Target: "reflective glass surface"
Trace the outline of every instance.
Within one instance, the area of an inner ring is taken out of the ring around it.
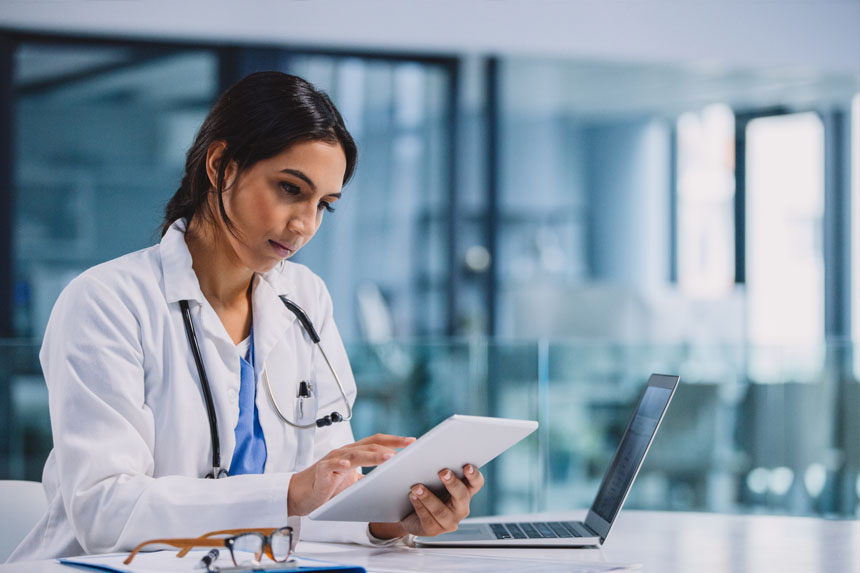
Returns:
[[[216,97],[218,86],[218,59],[215,51],[143,48],[119,45],[60,44],[33,42],[19,45],[15,53],[15,156],[14,271],[15,281],[14,332],[20,336],[41,337],[53,304],[63,287],[77,274],[91,266],[156,243],[165,204],[179,186],[184,167],[186,150]]]
[[[473,502],[473,515],[584,508],[590,505],[650,373],[680,374],[681,382],[625,507],[726,512],[760,512],[851,517],[860,516],[860,383],[850,374],[855,346],[837,343],[800,353],[791,348],[687,345],[626,345],[573,342],[504,343],[475,339],[434,343],[401,343],[348,345],[359,389],[353,425],[357,439],[377,432],[419,435],[453,413],[532,419],[540,421],[540,429],[484,468],[488,484]],[[38,364],[36,343],[0,342],[0,387],[9,389],[3,430],[1,478],[38,480],[52,442],[46,390]],[[786,373],[783,379],[755,379],[747,368],[751,355],[766,356],[775,371]],[[808,355],[825,357],[810,366]]]

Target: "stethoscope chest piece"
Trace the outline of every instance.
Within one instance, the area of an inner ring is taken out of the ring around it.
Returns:
[[[302,380],[299,384],[296,400],[295,409],[295,419],[297,424],[301,425],[314,424],[318,407],[317,396],[313,383],[307,380]]]

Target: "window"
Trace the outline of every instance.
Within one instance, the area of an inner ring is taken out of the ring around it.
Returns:
[[[751,120],[746,128],[746,279],[748,305],[747,327],[751,344],[762,346],[788,346],[810,354],[805,358],[794,353],[792,363],[801,369],[816,368],[815,356],[824,340],[824,272],[822,227],[824,207],[824,129],[820,117],[813,112],[764,117]],[[766,352],[758,354],[762,359],[751,364],[753,376],[763,381],[772,377],[784,379],[787,373]]]
[[[677,143],[678,280],[680,289],[691,298],[707,298],[725,296],[734,288],[734,195],[734,114],[728,106],[716,103],[696,113],[685,113],[677,121]]]
[[[850,205],[852,217],[851,230],[851,248],[852,296],[853,300],[852,339],[856,344],[860,339],[860,92],[853,99],[851,117],[851,196]],[[855,377],[860,378],[860,352],[855,352]]]

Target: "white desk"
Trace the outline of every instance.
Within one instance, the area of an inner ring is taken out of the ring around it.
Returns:
[[[643,570],[660,573],[784,572],[837,573],[860,571],[860,520],[832,521],[808,518],[657,512],[627,510],[622,512],[603,548],[571,549],[482,549],[375,548],[332,544],[300,543],[298,551],[306,556],[361,565],[371,572],[412,571],[492,571],[507,563],[510,568],[522,571],[536,570],[579,571],[605,563],[641,564]],[[70,573],[73,569],[49,561],[0,565],[0,573]],[[572,514],[542,514],[540,518],[570,518]]]

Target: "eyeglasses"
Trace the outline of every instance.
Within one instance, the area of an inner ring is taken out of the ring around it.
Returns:
[[[149,545],[169,545],[181,549],[176,557],[183,557],[192,549],[196,547],[224,547],[228,548],[235,566],[245,565],[249,560],[254,565],[259,564],[262,559],[264,553],[275,562],[282,563],[287,561],[291,553],[293,545],[293,528],[288,526],[279,528],[263,528],[214,531],[197,538],[177,538],[155,539],[141,543],[130,553],[124,562],[127,566],[141,549]],[[230,537],[214,537],[226,535]]]

